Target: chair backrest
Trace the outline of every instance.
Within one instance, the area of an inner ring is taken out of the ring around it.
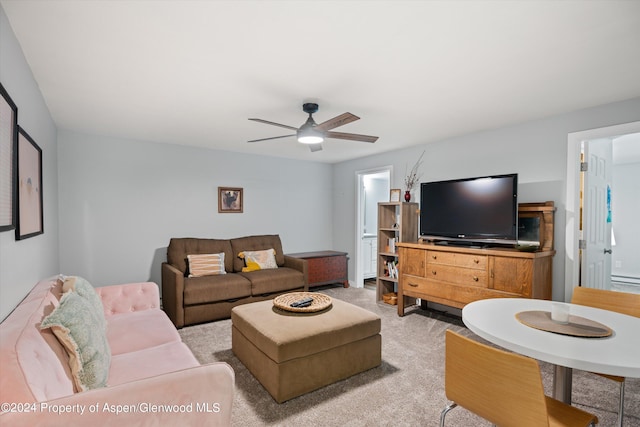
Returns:
[[[540,427],[549,425],[545,396],[539,366],[534,359],[497,349],[467,338],[447,329],[446,336],[445,389],[447,398],[470,411],[501,427]]]
[[[582,287],[574,287],[571,303],[575,304],[582,305],[603,309],[633,316],[640,317],[640,294],[622,292]]]

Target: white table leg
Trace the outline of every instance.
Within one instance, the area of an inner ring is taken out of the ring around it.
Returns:
[[[572,385],[572,369],[570,368],[558,365],[555,365],[554,369],[553,386],[553,397],[556,399],[568,404],[571,404]]]

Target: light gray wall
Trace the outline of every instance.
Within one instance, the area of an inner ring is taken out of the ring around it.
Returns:
[[[44,234],[16,242],[14,230],[0,232],[0,320],[4,319],[24,297],[39,279],[55,275],[58,267],[58,222],[56,128],[26,60],[6,17],[4,11],[0,6],[0,80],[18,108],[18,123],[32,137],[42,150],[43,164],[43,188]]]
[[[334,217],[355,218],[355,192],[354,177],[356,171],[392,164],[394,169],[390,188],[403,188],[404,172],[411,168],[422,152],[426,152],[421,169],[423,181],[430,181],[515,172],[519,174],[519,202],[554,201],[557,208],[555,219],[555,247],[557,251],[553,264],[553,298],[559,300],[564,299],[565,217],[567,146],[567,134],[574,132],[635,121],[640,118],[640,97],[630,100],[583,110],[494,130],[488,130],[410,148],[336,164],[334,168]],[[334,248],[351,253],[355,250],[355,229],[350,221],[334,221]],[[350,280],[355,277],[352,258],[349,267]],[[414,189],[412,201],[419,201],[419,192]]]
[[[332,169],[331,165],[163,144],[85,135],[69,131],[60,131],[58,135],[60,195],[60,270],[64,273],[84,276],[97,286],[135,281],[154,281],[160,285],[160,263],[166,259],[166,248],[171,237],[232,238],[255,234],[280,234],[285,252],[313,251],[332,248]],[[244,213],[217,213],[217,186],[244,188]]]
[[[638,221],[638,213],[640,209],[640,163],[627,163],[614,165],[612,175],[612,222],[617,246],[613,246],[612,261],[612,274],[640,279],[640,265],[637,246],[640,241],[640,221]],[[620,262],[620,267],[616,267],[616,262]]]

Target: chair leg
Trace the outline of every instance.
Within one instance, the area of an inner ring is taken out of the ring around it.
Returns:
[[[458,405],[454,402],[452,402],[443,409],[440,416],[440,427],[445,427],[445,418],[448,412],[455,408]]]
[[[623,418],[624,404],[625,383],[624,379],[620,384],[620,398],[618,414],[617,425],[618,427],[622,427]]]

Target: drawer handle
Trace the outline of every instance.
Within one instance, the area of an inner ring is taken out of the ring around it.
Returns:
[[[479,279],[478,276],[473,276],[473,280],[476,282],[478,282]]]
[[[409,286],[414,287],[418,287],[418,285],[413,283],[408,283]]]
[[[474,263],[477,264],[479,264],[479,259],[474,259]]]
[[[436,270],[432,270],[432,275],[437,275],[437,271]]]
[[[437,255],[432,255],[432,259],[436,260],[437,259]]]

